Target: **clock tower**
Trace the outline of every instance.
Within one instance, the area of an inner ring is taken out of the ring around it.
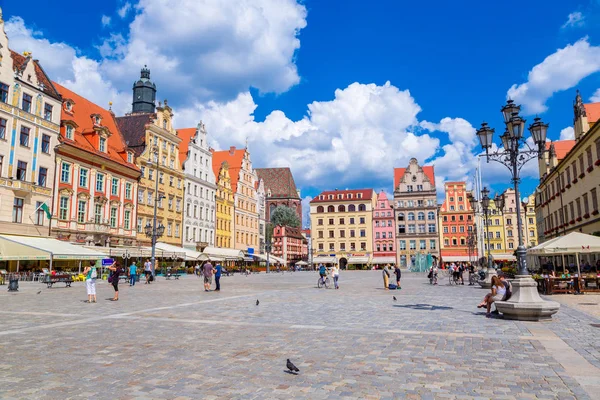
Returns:
[[[145,66],[141,70],[141,77],[133,86],[133,92],[132,113],[154,113],[155,109],[156,87],[154,83],[150,81],[150,70]]]

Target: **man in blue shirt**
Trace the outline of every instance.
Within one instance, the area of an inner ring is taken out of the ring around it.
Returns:
[[[136,281],[137,271],[137,267],[134,261],[129,268],[130,282],[130,286],[134,286]]]
[[[322,264],[320,264],[319,270],[319,274],[322,282],[324,283],[325,281],[325,277],[327,276],[327,272],[326,267]]]
[[[216,287],[215,291],[220,291],[220,279],[222,271],[222,267],[218,262],[214,268],[215,272],[214,277],[215,275],[215,279]]]

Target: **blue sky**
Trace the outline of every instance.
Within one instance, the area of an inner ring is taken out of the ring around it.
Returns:
[[[290,165],[304,196],[315,196],[321,189],[370,187],[392,193],[393,167],[405,167],[413,155],[422,163],[436,164],[437,188],[443,188],[443,181],[472,178],[479,147],[473,134],[483,120],[502,132],[501,108],[509,92],[523,107],[528,122],[537,114],[550,124],[549,139],[569,136],[572,119],[572,103],[577,87],[586,101],[600,101],[600,24],[600,0],[551,1],[531,0],[511,8],[476,0],[431,2],[332,0],[159,0],[87,2],[69,0],[52,9],[42,0],[23,2],[11,0],[2,5],[11,47],[18,51],[31,50],[53,78],[105,107],[110,100],[118,114],[130,108],[132,82],[138,77],[141,66],[148,63],[162,99],[168,98],[179,127],[195,125],[202,118],[215,147],[243,146],[248,141],[255,167]],[[483,167],[484,182],[500,191],[511,183],[503,166],[488,164]],[[531,193],[536,184],[537,166],[534,162],[524,172],[523,193]]]

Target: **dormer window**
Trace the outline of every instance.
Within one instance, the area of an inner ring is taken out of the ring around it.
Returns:
[[[73,140],[73,134],[74,130],[73,126],[69,125],[67,125],[66,128],[66,135],[65,135],[67,139]]]
[[[133,154],[129,152],[127,154],[127,162],[129,163],[133,163]]]
[[[65,110],[69,112],[72,112],[73,104],[71,101],[66,101],[65,104]]]
[[[106,152],[106,138],[102,137],[100,137],[99,142],[99,150],[102,152]]]
[[[163,121],[163,129],[167,129],[167,123],[166,119],[164,120]]]
[[[101,124],[102,117],[98,114],[94,114],[91,116],[93,121],[94,125],[98,126],[102,125]]]

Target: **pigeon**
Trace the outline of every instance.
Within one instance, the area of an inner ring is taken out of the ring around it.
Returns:
[[[38,295],[41,294],[42,291],[41,290],[37,292]]]
[[[394,295],[393,297],[393,300],[396,301],[397,301],[397,299]]]
[[[256,302],[256,306],[260,305],[259,304],[259,300],[257,298]]]
[[[299,369],[289,360],[291,359],[287,359],[287,363],[286,365],[288,369],[292,372],[299,372]]]

